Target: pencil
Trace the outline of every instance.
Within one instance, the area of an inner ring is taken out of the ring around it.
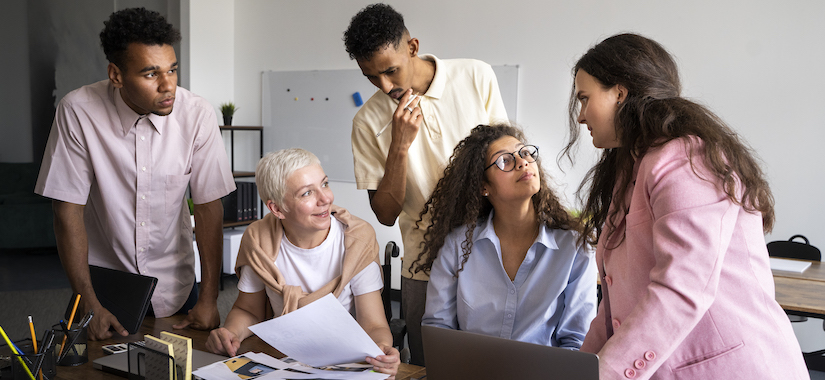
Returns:
[[[376,137],[380,137],[380,136],[392,123],[392,118],[376,135]],[[405,108],[409,107],[409,106],[418,95],[419,94],[413,94],[411,98],[408,101],[405,106]]]
[[[31,316],[28,316],[29,326],[32,339],[34,352],[35,354],[39,354],[37,345],[37,341],[36,337],[35,330]],[[40,370],[38,374],[39,379],[42,380],[42,370]]]
[[[32,380],[36,380],[29,368],[24,362],[22,358],[23,353],[19,352],[15,347],[0,325],[0,333],[12,352],[16,355],[16,357],[28,375]]]
[[[64,351],[67,338],[71,329],[72,324],[81,296],[78,292],[76,295],[74,304],[68,322],[67,326],[68,326],[67,330],[65,331],[64,338],[61,345],[60,354],[62,355],[63,351]]]

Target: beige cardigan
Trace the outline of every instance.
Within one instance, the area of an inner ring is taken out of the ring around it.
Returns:
[[[332,215],[344,225],[344,233],[345,255],[341,274],[313,293],[304,293],[300,286],[287,285],[283,276],[275,264],[283,234],[283,227],[280,220],[272,214],[266,215],[262,220],[252,223],[243,235],[236,263],[236,272],[240,277],[240,271],[243,266],[249,265],[269,288],[283,296],[284,308],[280,315],[284,315],[308,304],[330,293],[338,297],[353,277],[373,262],[380,265],[378,253],[379,249],[374,230],[370,224],[351,214],[345,209],[332,205],[330,210]]]

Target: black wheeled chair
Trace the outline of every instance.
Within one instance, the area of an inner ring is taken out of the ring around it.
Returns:
[[[384,255],[384,262],[382,268],[384,287],[382,293],[382,299],[385,313],[393,338],[393,346],[400,351],[402,362],[409,363],[409,351],[404,344],[407,331],[406,323],[404,319],[398,318],[393,318],[392,311],[391,283],[392,263],[391,259],[400,256],[400,249],[394,241],[391,241],[386,244]],[[403,317],[403,311],[399,314]]]

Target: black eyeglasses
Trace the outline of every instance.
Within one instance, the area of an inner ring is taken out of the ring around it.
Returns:
[[[485,171],[494,165],[504,172],[509,172],[515,169],[516,165],[516,154],[523,159],[524,159],[531,163],[536,161],[539,155],[538,152],[538,147],[531,145],[523,145],[518,151],[511,153],[504,153],[498,156],[498,158],[491,164],[484,169]]]

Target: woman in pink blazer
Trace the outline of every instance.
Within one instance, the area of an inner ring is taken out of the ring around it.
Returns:
[[[769,231],[774,221],[773,200],[767,181],[751,151],[730,128],[706,108],[682,97],[677,67],[669,53],[656,42],[638,35],[622,34],[608,38],[590,49],[574,67],[575,83],[570,102],[571,138],[564,152],[570,157],[580,132],[579,124],[586,124],[595,147],[604,149],[600,161],[591,170],[579,190],[583,196],[586,239],[597,246],[596,256],[604,297],[580,350],[600,355],[600,379],[809,379],[801,351],[787,317],[774,298],[774,285],[762,231]]]

